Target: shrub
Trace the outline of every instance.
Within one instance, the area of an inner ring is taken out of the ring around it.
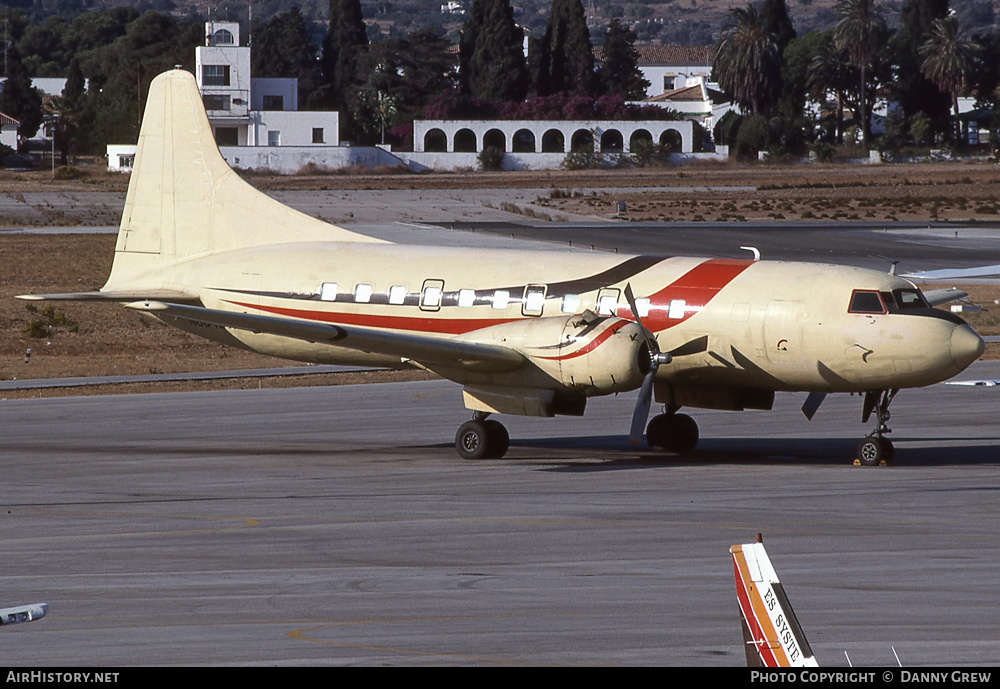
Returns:
[[[505,154],[504,150],[494,146],[487,146],[479,153],[477,157],[480,167],[484,171],[499,171],[503,169],[503,162],[505,158]]]

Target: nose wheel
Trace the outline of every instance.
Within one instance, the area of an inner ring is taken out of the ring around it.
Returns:
[[[486,418],[486,414],[476,414],[474,419],[463,424],[458,430],[455,440],[456,450],[463,459],[499,459],[505,455],[509,447],[509,434],[506,428],[500,422]]]
[[[883,463],[891,462],[894,456],[894,446],[884,435],[891,433],[891,429],[887,426],[890,415],[888,407],[894,397],[898,393],[898,389],[879,391],[870,391],[865,394],[862,418],[862,423],[867,423],[874,412],[876,416],[876,428],[871,434],[860,441],[858,445],[856,462],[865,466],[877,466]]]

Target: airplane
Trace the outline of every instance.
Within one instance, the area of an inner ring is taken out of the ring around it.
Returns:
[[[756,542],[730,546],[746,657],[748,667],[817,667],[818,665],[802,629],[766,552],[761,535],[757,534]]]
[[[759,260],[414,246],[390,243],[328,224],[283,205],[242,181],[219,154],[193,75],[176,68],[156,77],[151,83],[109,279],[97,292],[20,296],[25,299],[118,301],[194,334],[261,353],[308,362],[425,369],[462,385],[464,402],[474,417],[459,427],[454,444],[463,459],[500,458],[509,450],[509,433],[493,414],[541,416],[583,415],[589,397],[639,390],[628,438],[636,446],[643,442],[666,452],[692,452],[700,436],[695,420],[677,411],[684,407],[730,410],[771,409],[776,391],[808,393],[802,410],[810,420],[828,393],[863,394],[862,424],[875,415],[875,429],[858,444],[858,462],[876,466],[894,455],[888,435],[889,404],[900,389],[938,383],[962,371],[984,351],[984,341],[958,316],[934,308],[912,281],[890,274],[847,266]],[[646,424],[653,398],[665,408]]]
[[[45,617],[49,610],[49,605],[46,603],[36,603],[0,609],[0,625],[7,625],[16,624],[33,621]]]

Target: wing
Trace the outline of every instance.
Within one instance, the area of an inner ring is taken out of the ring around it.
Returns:
[[[516,351],[502,346],[465,341],[450,338],[419,335],[348,325],[340,325],[288,318],[235,312],[156,301],[141,301],[125,305],[130,308],[163,317],[183,319],[195,323],[206,324],[276,335],[371,353],[395,356],[420,363],[451,366],[470,370],[496,372],[512,370],[526,362],[525,357]]]
[[[150,289],[148,290],[122,290],[64,293],[17,295],[17,299],[29,301],[86,301],[109,302],[128,302],[147,299],[154,300],[165,300],[175,302],[198,302],[198,295],[177,290],[161,289]]]

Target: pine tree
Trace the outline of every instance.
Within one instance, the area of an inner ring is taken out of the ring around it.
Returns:
[[[581,0],[553,0],[544,36],[540,44],[539,67],[537,89],[540,96],[560,93],[578,95],[594,95],[596,81],[594,67],[593,50]]]
[[[460,82],[464,93],[485,102],[521,101],[527,93],[528,78],[523,51],[523,33],[513,21],[513,11],[508,0],[475,0],[468,19],[461,32],[460,41]]]
[[[605,34],[603,48],[603,60],[596,74],[604,94],[619,95],[628,100],[642,100],[650,84],[643,76],[637,65],[639,56],[635,47],[636,35],[633,31],[622,25],[617,19],[613,19]]]
[[[907,121],[923,111],[929,118],[935,131],[946,131],[949,105],[949,97],[924,75],[920,68],[923,61],[919,53],[921,46],[930,38],[934,22],[949,15],[949,0],[907,0],[900,13],[901,26],[891,42],[895,62],[899,68],[894,90]]]
[[[356,71],[359,54],[367,48],[368,44],[366,29],[361,12],[360,0],[329,0],[329,11],[330,15],[328,31],[323,43],[322,67],[327,90],[325,101],[329,104],[344,110],[355,86],[358,82]]]

